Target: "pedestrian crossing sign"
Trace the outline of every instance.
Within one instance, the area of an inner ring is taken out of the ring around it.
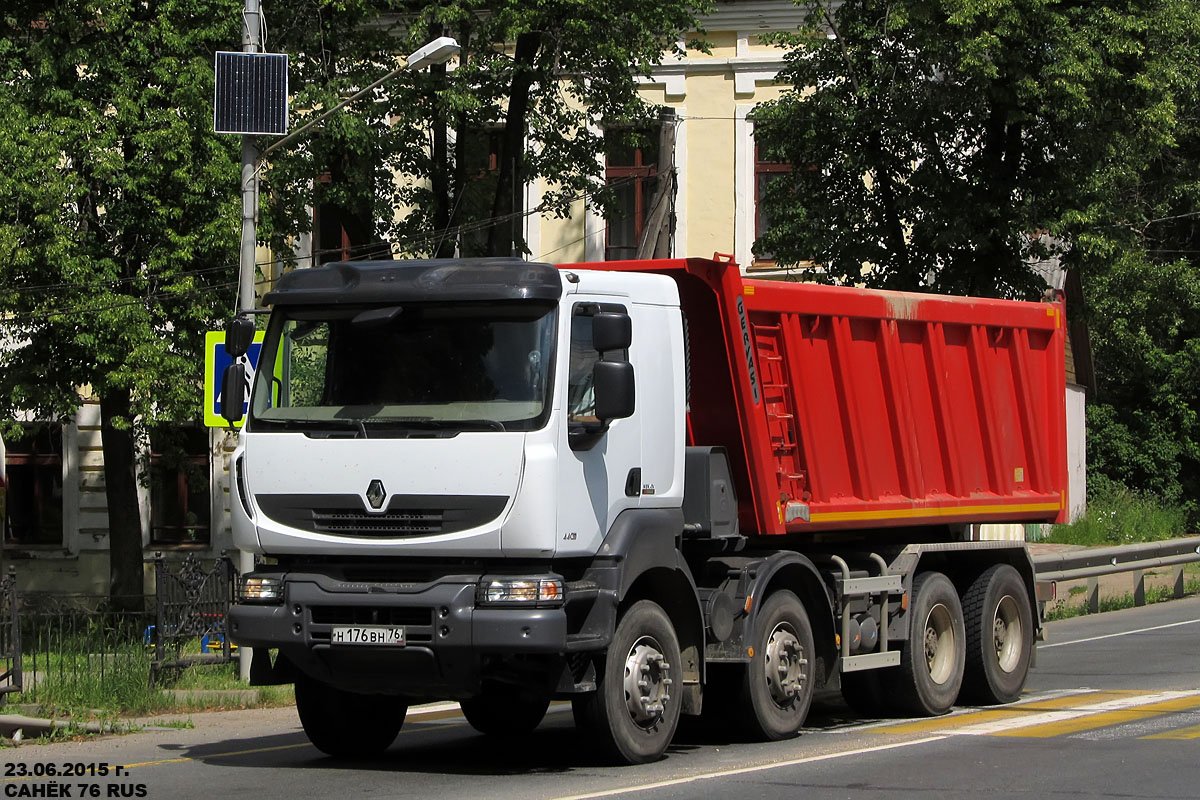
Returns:
[[[233,358],[225,350],[224,343],[226,335],[224,331],[210,331],[205,334],[204,413],[204,424],[209,427],[228,427],[229,423],[221,416],[220,395],[225,369],[233,363]],[[246,406],[243,410],[243,420],[248,409],[249,399],[249,389],[253,382],[254,372],[258,362],[266,331],[257,331],[244,359],[247,366]],[[243,421],[234,422],[234,427],[241,428]]]

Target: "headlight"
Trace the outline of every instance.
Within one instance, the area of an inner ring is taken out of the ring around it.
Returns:
[[[480,582],[477,599],[479,605],[538,607],[557,607],[562,605],[564,597],[563,579],[555,577],[486,577]]]
[[[277,577],[265,576],[250,574],[241,578],[238,582],[237,598],[239,602],[263,604],[282,603],[284,598],[282,578]]]

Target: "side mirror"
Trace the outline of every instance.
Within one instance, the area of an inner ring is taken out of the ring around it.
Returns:
[[[614,419],[627,418],[633,415],[635,408],[635,391],[634,370],[633,365],[625,361],[615,362],[600,361],[594,365],[593,384],[596,417],[604,424]]]
[[[612,312],[602,312],[595,315],[592,320],[592,334],[593,346],[595,350],[602,353],[610,351],[627,349],[631,346],[632,338],[632,332],[631,319],[628,314]]]
[[[243,419],[246,397],[245,389],[246,379],[246,368],[244,363],[239,361],[229,365],[225,370],[222,379],[221,402],[221,415],[231,426]]]
[[[236,359],[247,354],[255,333],[255,322],[250,318],[243,315],[230,319],[226,326],[224,347],[227,354]]]

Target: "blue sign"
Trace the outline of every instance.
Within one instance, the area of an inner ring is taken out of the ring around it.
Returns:
[[[224,347],[225,333],[221,331],[206,333],[205,340],[204,424],[210,427],[227,427],[229,423],[221,416],[220,397],[225,369],[233,363],[233,358],[226,352]],[[250,388],[261,351],[265,331],[257,331],[247,353],[243,360],[247,366],[246,404],[243,409],[243,419],[248,411]],[[243,422],[239,421],[233,425],[240,428]]]

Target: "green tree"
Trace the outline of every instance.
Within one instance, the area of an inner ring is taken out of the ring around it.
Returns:
[[[132,4],[118,0],[66,0],[56,3],[9,0],[0,27],[0,277],[5,345],[0,351],[0,412],[9,418],[24,409],[43,419],[67,418],[77,411],[81,389],[99,398],[109,519],[111,594],[118,604],[142,593],[142,533],[137,501],[138,430],[158,419],[198,418],[202,333],[230,311],[237,277],[237,140],[212,134],[213,52],[237,40],[240,3],[223,0],[157,0]]]
[[[1055,250],[1077,266],[1100,253],[1090,248],[1092,231],[1123,218],[1143,173],[1174,144],[1181,110],[1178,94],[1198,80],[1194,47],[1200,10],[1192,0],[1155,0],[1135,3],[1044,0],[899,0],[887,3],[851,0],[839,3],[813,2],[809,7],[809,31],[779,38],[790,49],[783,78],[797,89],[755,111],[756,137],[767,152],[794,165],[790,180],[775,182],[767,196],[773,226],[759,246],[787,264],[813,259],[827,268],[830,279],[858,281],[881,287],[1006,296],[1031,296],[1038,286],[1027,264]]]
[[[552,189],[533,202],[539,213],[563,217],[586,191],[604,204],[601,128],[639,129],[656,115],[637,95],[636,76],[647,74],[683,33],[696,29],[696,15],[711,6],[711,0],[659,0],[655,2],[556,0],[532,4],[515,0],[454,0],[433,4],[413,4],[399,15],[392,4],[367,0],[331,7],[295,4],[272,26],[275,45],[292,53],[293,108],[326,107],[396,67],[398,54],[410,52],[439,34],[454,36],[463,49],[454,69],[439,67],[398,75],[369,99],[356,103],[300,145],[271,155],[265,192],[289,198],[285,204],[271,202],[269,229],[280,251],[307,224],[301,207],[333,206],[353,222],[346,228],[358,254],[389,258],[393,249],[409,254],[447,256],[459,245],[464,254],[507,255],[525,250],[520,216],[535,209],[521,207],[521,186],[540,177],[552,180]]]

